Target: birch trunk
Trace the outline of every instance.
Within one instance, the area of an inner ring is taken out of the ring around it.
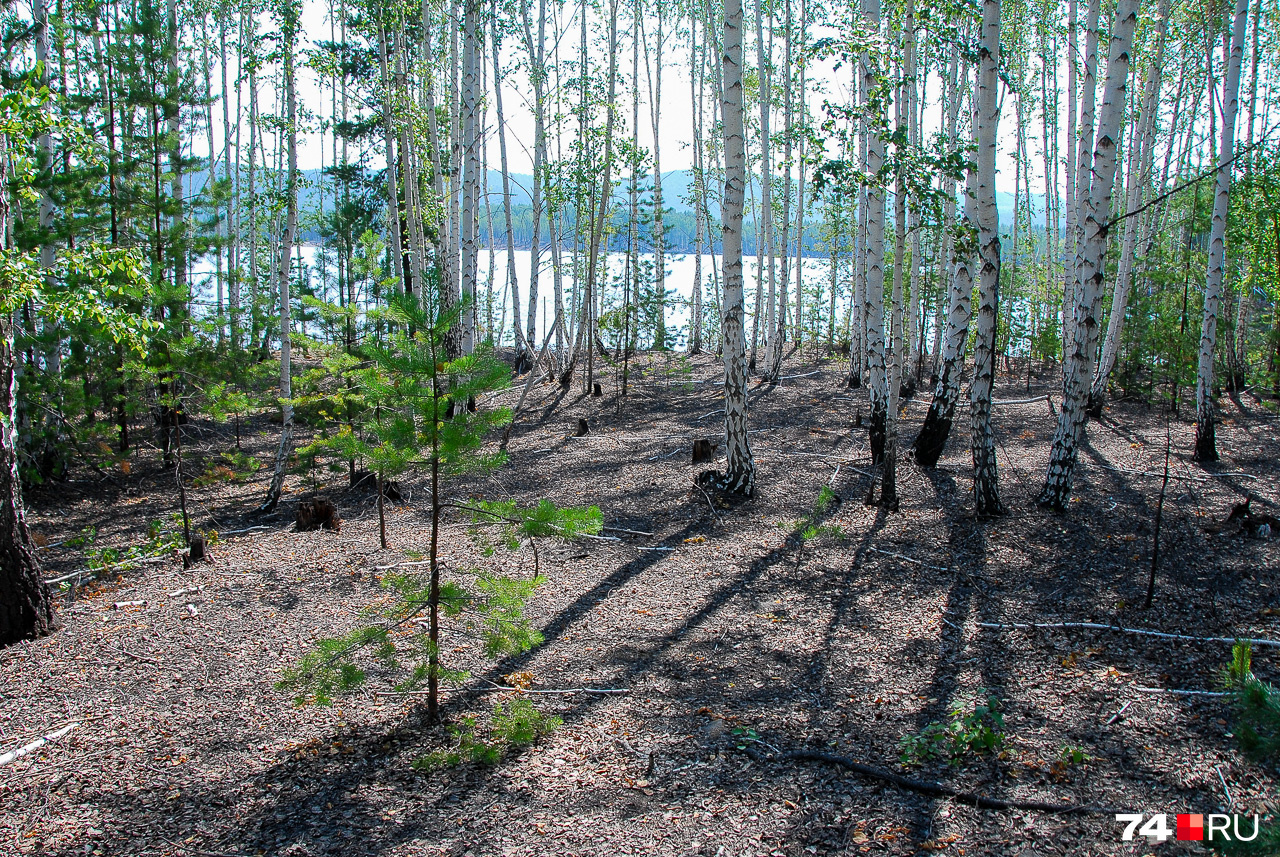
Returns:
[[[995,440],[991,422],[991,398],[994,373],[1001,251],[995,191],[995,165],[1000,110],[997,73],[1000,62],[1000,0],[983,0],[983,27],[979,52],[979,67],[974,119],[977,148],[977,185],[976,202],[979,268],[979,305],[976,322],[975,364],[971,390],[971,447],[974,469],[975,514],[980,517],[1002,514],[1004,510],[999,498]]]
[[[952,425],[960,391],[964,351],[970,322],[973,287],[973,275],[970,267],[973,247],[969,235],[976,232],[977,209],[975,199],[977,191],[977,173],[971,169],[967,176],[964,218],[969,228],[964,240],[956,241],[951,225],[955,220],[954,180],[944,180],[944,228],[947,234],[943,258],[952,261],[948,293],[948,310],[945,332],[941,345],[941,356],[931,404],[913,447],[916,462],[924,467],[935,467],[941,455]],[[948,101],[948,134],[952,151],[957,147],[957,126],[960,101],[960,86],[957,54],[953,54]]]
[[[1112,26],[1103,103],[1099,118],[1085,215],[1082,219],[1085,237],[1079,273],[1080,287],[1075,306],[1073,335],[1069,359],[1065,367],[1064,396],[1053,444],[1044,487],[1038,499],[1038,504],[1057,510],[1064,509],[1069,499],[1079,447],[1087,418],[1087,399],[1091,386],[1098,327],[1096,312],[1105,272],[1105,257],[1116,166],[1116,140],[1124,109],[1130,61],[1130,48],[1137,15],[1137,0],[1118,0],[1115,19]],[[1083,194],[1085,189],[1077,182],[1077,192]]]
[[[717,488],[751,497],[755,489],[755,467],[747,430],[747,384],[741,227],[746,176],[746,163],[743,97],[742,0],[724,0],[722,108],[726,179],[722,211],[724,287],[722,318],[722,336],[725,373],[724,387],[725,397],[726,471],[717,481]]]
[[[512,211],[512,198],[508,160],[505,116],[502,97],[502,75],[499,56],[500,47],[497,15],[492,20],[492,43],[494,92],[503,194],[503,210],[506,233],[507,263],[507,279],[511,297],[514,323],[513,328],[516,352],[516,366],[519,371],[529,359],[529,354],[532,350],[519,323],[521,306],[515,257],[515,244]]]
[[[459,342],[462,354],[468,355],[474,352],[477,284],[479,273],[478,238],[478,207],[480,198],[481,174],[479,120],[480,74],[483,26],[480,10],[480,0],[464,0],[462,80],[461,104],[463,160],[461,218],[461,297],[463,304]]]
[[[1219,145],[1205,293],[1198,362],[1196,396],[1197,412],[1195,449],[1194,456],[1197,461],[1217,461],[1213,391],[1213,366],[1218,317],[1222,298],[1225,262],[1225,245],[1232,167],[1230,163],[1235,143],[1235,127],[1239,104],[1239,88],[1245,32],[1248,14],[1248,0],[1236,0],[1227,72],[1223,84],[1223,116]]]
[[[1158,16],[1156,49],[1148,69],[1141,116],[1136,132],[1137,150],[1130,153],[1130,177],[1124,211],[1135,211],[1142,206],[1147,188],[1150,183],[1153,163],[1167,24],[1170,12],[1171,0],[1161,0]],[[1126,219],[1120,259],[1115,283],[1108,327],[1097,372],[1090,393],[1090,408],[1094,417],[1100,417],[1108,380],[1117,360],[1132,282],[1138,234],[1139,216],[1131,216]]]
[[[293,416],[291,382],[291,342],[290,291],[291,255],[297,232],[298,214],[297,99],[296,95],[294,43],[297,23],[295,6],[285,3],[282,24],[283,67],[287,116],[287,155],[288,159],[285,230],[281,240],[278,285],[280,308],[280,373],[279,392],[282,420],[281,435],[275,458],[273,473],[265,501],[258,507],[258,512],[270,512],[276,507],[282,492],[288,459],[292,449]]]
[[[781,356],[780,345],[776,340],[776,318],[777,306],[775,254],[773,239],[771,135],[770,130],[771,89],[770,57],[764,37],[762,0],[755,0],[754,11],[756,34],[758,91],[760,127],[761,206],[757,214],[759,237],[763,239],[762,246],[767,280],[765,316],[766,353],[764,379],[770,382],[776,378]],[[757,282],[763,281],[762,271],[757,270]]]
[[[870,409],[869,440],[872,464],[884,462],[887,427],[888,398],[884,325],[884,251],[885,191],[873,181],[866,186],[865,212],[866,228],[864,243],[866,270],[866,351]],[[878,177],[884,161],[884,141],[878,129],[869,123],[863,127],[867,149],[865,174]],[[880,31],[881,0],[863,0],[862,10],[868,30],[876,33]],[[864,93],[868,95],[879,86],[879,72],[868,53],[863,54]]]
[[[539,0],[537,34],[535,42],[529,18],[529,4],[520,3],[525,44],[530,62],[530,74],[534,95],[534,146],[531,200],[532,231],[530,251],[530,278],[527,323],[524,341],[529,344],[535,341],[539,278],[541,263],[541,228],[543,216],[543,204],[542,187],[547,148],[545,127],[546,111],[546,77],[545,52],[546,0]],[[517,369],[525,368],[517,361]],[[520,325],[517,317],[514,324]]]
[[[898,164],[895,187],[894,262],[892,276],[892,299],[890,315],[890,345],[888,352],[887,400],[880,504],[891,510],[897,510],[896,473],[898,446],[899,403],[908,344],[904,337],[904,266],[906,262],[907,189],[902,142],[895,142]],[[903,28],[903,68],[895,105],[896,139],[901,141],[905,133],[909,149],[912,100],[909,90],[914,84],[914,28],[915,0],[906,0]]]

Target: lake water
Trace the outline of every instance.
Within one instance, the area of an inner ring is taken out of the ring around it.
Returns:
[[[669,254],[665,257],[667,300],[665,319],[669,343],[675,347],[683,347],[687,341],[696,264],[695,254]],[[503,332],[501,345],[514,344],[510,294],[507,277],[507,255],[505,249],[494,250],[493,278],[494,326]],[[549,324],[554,320],[554,282],[549,249],[542,250],[535,340],[540,343]],[[618,281],[625,269],[626,254],[610,253],[605,261],[605,269],[597,281],[605,284],[602,312],[621,305],[621,287]],[[806,290],[814,291],[820,283],[823,291],[823,307],[829,306],[830,265],[828,260],[809,257],[803,261],[803,276]],[[198,302],[211,316],[215,296],[212,260],[204,259],[194,267],[194,280],[198,289]],[[514,253],[521,306],[521,325],[527,324],[529,280],[531,255],[529,250],[518,250]],[[705,325],[715,322],[708,309],[714,296],[711,266],[715,264],[719,278],[720,256],[702,256],[702,283]],[[757,263],[754,257],[744,259],[748,335],[753,322]],[[489,287],[489,250],[482,248],[480,252],[478,311],[482,323],[487,316],[486,299]],[[316,266],[319,247],[307,245],[301,248],[302,261],[307,265],[313,288],[320,289],[320,275]],[[566,313],[573,286],[571,255],[566,249],[562,258]],[[842,294],[837,304],[837,316],[842,321],[847,303],[847,285],[841,284]],[[641,271],[653,272],[654,254],[648,253],[640,256]],[[789,303],[794,306],[794,274],[792,270]],[[841,278],[847,278],[849,269],[842,265]],[[776,264],[776,277],[781,278],[780,259]]]

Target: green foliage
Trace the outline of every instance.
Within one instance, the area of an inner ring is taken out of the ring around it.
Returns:
[[[422,686],[433,674],[445,681],[460,683],[468,677],[465,671],[448,668],[437,662],[440,649],[429,640],[423,617],[431,607],[431,570],[409,570],[386,575],[381,582],[395,596],[390,606],[380,611],[377,620],[337,640],[324,640],[295,667],[286,671],[278,686],[297,691],[299,701],[329,702],[335,694],[353,689],[366,679],[369,671],[358,664],[364,647],[377,643],[377,656],[387,677],[398,677],[395,688],[406,692]],[[457,620],[457,632],[478,640],[486,656],[493,658],[527,651],[542,643],[543,635],[529,624],[524,606],[545,578],[502,575],[487,569],[457,568],[440,583],[438,607],[445,618]],[[493,522],[506,529],[500,544],[516,550],[525,540],[546,537],[568,539],[583,533],[598,532],[602,524],[599,509],[561,509],[545,500],[533,508],[523,508],[510,503],[475,502],[462,506],[476,521]],[[481,541],[486,550],[492,553],[493,543]],[[477,530],[479,537],[490,535],[489,531]]]
[[[472,354],[449,360],[444,344],[464,305],[433,316],[412,295],[393,297],[383,317],[397,326],[388,343],[369,348],[369,361],[360,364],[348,355],[336,355],[320,373],[342,378],[337,390],[310,400],[321,419],[342,419],[344,424],[300,450],[300,455],[311,455],[324,450],[336,452],[346,459],[359,461],[384,480],[396,478],[415,466],[437,464],[444,473],[471,473],[495,469],[505,461],[505,453],[482,450],[487,433],[508,423],[512,414],[505,408],[470,411],[467,406],[480,395],[504,388],[509,382],[510,370],[483,345]]]
[[[950,765],[957,766],[972,754],[983,754],[1000,748],[1004,741],[1004,724],[998,697],[980,688],[975,694],[960,695],[952,704],[949,718],[946,722],[934,721],[915,735],[904,736],[899,743],[901,763],[907,767],[918,766],[930,759],[945,759]]]
[[[1269,760],[1280,757],[1280,692],[1273,686],[1257,678],[1251,671],[1251,643],[1239,641],[1233,646],[1232,660],[1223,674],[1223,684],[1232,697],[1238,720],[1234,730],[1237,741],[1245,752],[1256,759]]]
[[[203,473],[191,481],[194,487],[204,487],[225,482],[241,482],[261,468],[261,463],[251,455],[242,451],[235,451],[220,454],[220,461],[208,463]]]
[[[1088,755],[1083,747],[1072,745],[1064,745],[1061,749],[1059,755],[1059,761],[1063,767],[1079,766],[1090,761],[1092,757]]]
[[[456,767],[464,763],[492,765],[500,761],[506,753],[528,747],[563,724],[562,718],[541,714],[527,698],[517,697],[506,704],[499,703],[494,706],[486,737],[480,736],[476,717],[464,717],[459,725],[450,725],[448,729],[453,743],[452,747],[436,750],[421,756],[412,763],[413,769],[426,773]]]
[[[801,539],[807,541],[822,537],[841,539],[845,537],[844,529],[838,525],[821,522],[839,506],[839,498],[829,486],[824,485],[820,489],[819,493],[808,513],[800,520],[788,522],[780,522],[778,525],[793,531],[798,531]]]
[[[86,565],[93,572],[99,575],[112,571],[124,571],[134,568],[139,560],[157,557],[171,552],[186,549],[181,512],[172,512],[167,522],[153,519],[148,525],[146,542],[122,548],[109,546],[95,547],[98,532],[96,527],[86,527],[76,536],[66,542],[67,546],[80,548]],[[204,534],[211,544],[217,533]]]
[[[491,735],[496,742],[515,748],[527,746],[561,726],[563,722],[562,718],[540,714],[528,699],[519,696],[514,698],[505,706],[501,703],[495,705]]]
[[[603,520],[599,507],[593,506],[582,509],[556,506],[544,498],[535,507],[521,508],[512,501],[488,501],[477,499],[463,504],[463,511],[471,515],[471,533],[484,550],[486,555],[491,555],[496,544],[504,545],[510,550],[516,550],[522,541],[535,538],[556,537],[571,539],[583,535],[598,535],[603,529]]]
[[[357,629],[342,637],[320,639],[295,667],[287,668],[276,686],[281,689],[295,689],[299,691],[294,700],[299,704],[312,703],[322,706],[331,705],[335,695],[351,691],[363,683],[367,672],[355,664],[353,657],[357,652],[368,649],[387,667],[396,665],[396,650],[385,627],[366,626]]]

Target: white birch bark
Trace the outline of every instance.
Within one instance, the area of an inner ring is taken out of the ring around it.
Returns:
[[[1079,269],[1080,288],[1076,299],[1073,336],[1064,375],[1064,397],[1055,434],[1044,487],[1038,499],[1039,504],[1058,510],[1064,509],[1069,498],[1078,451],[1087,418],[1087,400],[1092,381],[1098,324],[1096,313],[1105,272],[1105,257],[1116,166],[1116,138],[1119,132],[1124,108],[1130,62],[1130,51],[1137,13],[1137,0],[1118,0],[1110,41],[1103,104],[1099,114],[1091,175],[1082,222],[1084,233]],[[1077,182],[1077,192],[1085,195],[1085,189]]]
[[[870,420],[869,437],[872,462],[879,465],[884,459],[887,426],[888,400],[884,322],[884,249],[885,194],[876,179],[866,187],[865,219],[866,291],[865,301],[867,370],[870,405]],[[877,123],[866,124],[864,135],[867,147],[865,174],[878,177],[884,161],[884,141]],[[881,0],[863,0],[862,9],[867,29],[879,34],[881,18]],[[865,91],[869,95],[879,84],[879,76],[870,56],[863,53]]]
[[[479,132],[479,108],[480,88],[479,73],[483,34],[479,0],[464,0],[462,89],[461,94],[463,167],[461,215],[461,274],[460,289],[464,307],[461,319],[459,343],[463,354],[471,354],[474,350],[477,284],[479,275],[478,240],[478,208],[481,185],[480,141]]]
[[[945,240],[943,258],[951,263],[947,298],[948,310],[933,398],[921,429],[913,445],[915,460],[923,467],[934,467],[941,455],[951,428],[960,391],[964,351],[969,329],[974,281],[971,266],[974,246],[970,236],[975,235],[977,179],[976,170],[970,169],[966,180],[964,222],[967,228],[961,241],[955,239],[955,181],[949,178],[944,179],[944,220]],[[958,49],[953,51],[948,98],[948,136],[953,152],[958,145],[957,128],[961,96],[960,89],[958,53]]]
[[[722,108],[726,180],[722,211],[724,292],[722,316],[722,336],[725,373],[724,387],[725,397],[726,471],[717,481],[722,490],[752,496],[755,489],[755,466],[747,431],[747,381],[741,233],[743,204],[746,179],[745,134],[743,116],[742,0],[724,0]]]
[[[1248,0],[1236,0],[1230,42],[1228,66],[1223,85],[1222,101],[1223,113],[1218,150],[1218,165],[1215,182],[1215,197],[1211,225],[1209,252],[1197,372],[1196,399],[1197,409],[1195,459],[1199,461],[1217,461],[1213,391],[1214,352],[1216,344],[1217,322],[1221,306],[1225,264],[1225,243],[1232,169],[1231,160],[1235,143],[1235,127],[1239,106],[1239,88],[1245,32],[1248,14]]]
[[[1135,211],[1142,206],[1150,182],[1154,159],[1155,137],[1157,126],[1167,24],[1170,12],[1171,0],[1161,0],[1158,16],[1155,52],[1149,63],[1143,97],[1142,113],[1136,130],[1137,150],[1130,153],[1130,175],[1125,203],[1125,212]],[[1109,377],[1117,360],[1132,282],[1138,236],[1139,216],[1131,216],[1126,219],[1109,320],[1100,360],[1090,393],[1091,408],[1098,417]]]
[[[259,512],[270,512],[277,505],[283,488],[286,466],[292,447],[293,417],[291,379],[291,347],[290,282],[292,251],[297,234],[298,210],[297,98],[296,94],[294,42],[297,22],[293,6],[286,3],[282,23],[283,68],[287,117],[287,156],[288,160],[285,229],[281,240],[278,279],[280,325],[280,371],[279,392],[282,420],[281,435],[275,458],[273,473],[266,498],[259,508]]]
[[[977,143],[977,186],[976,201],[979,271],[979,305],[976,321],[975,362],[971,391],[971,447],[974,469],[975,514],[981,517],[1002,514],[1004,510],[999,498],[994,434],[991,424],[991,401],[995,362],[995,340],[998,306],[1001,249],[995,191],[995,165],[1000,108],[997,73],[1000,62],[1000,0],[984,0],[982,34],[980,39],[978,81],[974,113],[975,135]]]

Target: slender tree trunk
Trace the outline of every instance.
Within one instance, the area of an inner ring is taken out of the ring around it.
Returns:
[[[1197,373],[1196,403],[1197,407],[1196,437],[1194,457],[1198,461],[1215,461],[1219,458],[1216,448],[1213,390],[1214,352],[1216,344],[1217,323],[1222,298],[1225,262],[1225,244],[1231,180],[1233,167],[1230,163],[1235,146],[1235,127],[1239,104],[1239,88],[1245,31],[1248,15],[1248,0],[1236,0],[1231,36],[1228,66],[1223,85],[1223,118],[1219,145],[1205,293]]]
[[[1155,56],[1150,60],[1144,94],[1142,112],[1136,133],[1137,149],[1129,153],[1130,175],[1125,204],[1125,211],[1135,211],[1142,205],[1151,177],[1158,116],[1166,31],[1170,10],[1170,0],[1161,0],[1158,16]],[[1130,216],[1126,221],[1108,326],[1099,364],[1090,392],[1090,408],[1094,417],[1100,417],[1108,379],[1117,361],[1132,281],[1138,234],[1139,216]]]
[[[997,71],[1000,64],[1000,0],[984,0],[977,90],[974,119],[977,142],[977,183],[976,206],[978,233],[979,279],[979,307],[976,320],[975,365],[971,391],[971,442],[974,471],[975,512],[979,517],[1003,514],[1004,510],[999,498],[994,434],[991,423],[991,401],[994,372],[1001,252],[995,189],[995,163],[1000,113]]]
[[[885,440],[881,481],[881,505],[891,510],[897,510],[896,473],[898,446],[899,404],[904,373],[904,363],[909,349],[904,326],[904,267],[906,259],[907,200],[908,196],[904,149],[910,149],[910,132],[912,101],[909,89],[914,86],[915,60],[914,56],[915,42],[914,32],[915,0],[906,0],[903,23],[903,66],[895,106],[895,154],[899,163],[895,184],[894,211],[894,255],[890,317],[890,341],[888,352],[887,400],[885,426]]]
[[[1064,395],[1044,487],[1037,501],[1042,505],[1057,510],[1064,509],[1069,498],[1079,446],[1087,419],[1087,400],[1092,381],[1098,322],[1096,312],[1105,272],[1105,258],[1116,164],[1116,143],[1125,103],[1132,36],[1136,24],[1137,0],[1118,0],[1115,19],[1112,26],[1103,104],[1099,119],[1085,214],[1082,220],[1085,235],[1080,260],[1080,287],[1075,309],[1073,339],[1065,374]],[[1077,181],[1077,192],[1084,196],[1086,189]]]
[[[690,16],[690,93],[694,111],[693,165],[695,220],[695,265],[688,351],[692,356],[702,352],[703,305],[702,268],[704,246],[704,226],[700,208],[705,180],[703,163],[702,118],[703,111],[702,88],[702,58],[697,42],[698,18],[696,14]]]
[[[461,297],[464,303],[459,341],[462,354],[470,354],[474,351],[477,285],[479,274],[478,241],[478,210],[481,188],[480,131],[480,71],[483,54],[483,26],[479,0],[464,0],[463,38],[464,42],[461,102],[463,156],[461,230]]]
[[[519,323],[521,305],[515,256],[515,243],[512,210],[513,206],[508,162],[505,117],[502,96],[502,75],[499,57],[500,46],[497,15],[495,11],[492,23],[492,47],[494,78],[494,91],[503,193],[503,208],[506,236],[507,266],[507,280],[511,295],[513,317],[516,321],[514,331],[517,370],[521,369],[531,348],[528,344]]]
[[[529,14],[530,4],[520,4],[525,44],[531,66],[530,75],[534,93],[534,145],[531,202],[532,232],[530,250],[530,268],[527,323],[524,340],[528,344],[536,341],[536,318],[541,257],[541,229],[543,217],[543,183],[547,159],[546,124],[546,79],[545,50],[546,0],[539,0],[538,9],[537,38],[533,37]],[[517,368],[523,368],[518,361]]]
[[[775,380],[781,356],[780,343],[776,342],[776,277],[774,239],[773,234],[771,136],[770,130],[771,88],[770,58],[763,33],[763,13],[761,0],[755,0],[754,14],[756,29],[757,66],[760,133],[761,206],[757,213],[758,233],[761,244],[757,249],[763,250],[765,269],[757,271],[757,283],[763,282],[766,270],[768,276],[765,312],[765,334],[767,341],[765,380]]]
[[[869,439],[872,463],[884,462],[887,426],[888,398],[884,333],[884,244],[885,192],[874,180],[866,186],[866,204],[864,208],[866,221],[865,251],[866,257],[866,344],[870,409]],[[865,127],[867,150],[865,174],[878,177],[883,165],[885,144],[878,128],[867,123]],[[863,0],[862,9],[867,28],[875,33],[880,31],[881,0]],[[865,92],[869,95],[879,86],[878,61],[874,64],[869,54],[863,53]]]
[[[723,237],[724,294],[722,316],[722,335],[725,370],[725,419],[727,468],[718,483],[722,490],[752,496],[755,489],[755,467],[747,430],[747,381],[741,235],[743,202],[747,172],[743,112],[742,0],[724,0],[722,108],[726,179],[722,215]]]
[[[923,467],[934,467],[939,459],[950,431],[960,393],[964,351],[969,329],[973,288],[973,274],[970,266],[973,248],[971,240],[954,241],[949,225],[955,220],[954,181],[947,178],[944,182],[944,230],[948,234],[943,255],[951,264],[948,295],[948,310],[945,335],[941,344],[941,356],[931,404],[914,445],[915,460]],[[960,101],[957,53],[953,54],[948,103],[948,132],[952,151],[957,145],[956,131]],[[977,234],[977,171],[970,169],[965,196],[965,223],[969,225],[971,234]]]
[[[291,319],[290,292],[291,256],[297,232],[298,214],[297,99],[296,95],[294,42],[297,23],[296,8],[286,3],[281,21],[285,94],[287,109],[287,154],[288,160],[285,231],[281,241],[278,285],[280,306],[280,377],[279,392],[282,420],[281,435],[275,458],[273,473],[266,498],[259,508],[259,512],[270,512],[276,507],[282,493],[288,460],[292,449],[293,417],[291,379]]]

